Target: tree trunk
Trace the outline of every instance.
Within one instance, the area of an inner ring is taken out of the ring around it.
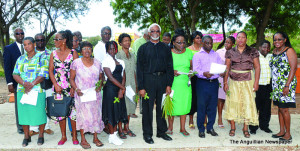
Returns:
[[[226,16],[222,15],[222,26],[223,36],[223,40],[219,45],[217,48],[218,49],[222,48],[226,40],[225,26],[225,17]],[[223,12],[223,14],[224,14],[224,13]]]
[[[261,43],[265,38],[265,34],[264,36],[265,29],[268,23],[271,13],[272,9],[274,5],[274,0],[269,0],[269,2],[266,10],[264,14],[262,15],[263,17],[262,21],[256,29],[257,35],[257,39],[255,47],[258,49],[260,44],[261,44]]]
[[[165,0],[165,2],[167,5],[168,10],[171,22],[171,23],[173,26],[173,27],[175,31],[178,27],[179,29],[179,25],[176,19],[174,10],[173,9],[172,2],[174,1],[170,0]]]

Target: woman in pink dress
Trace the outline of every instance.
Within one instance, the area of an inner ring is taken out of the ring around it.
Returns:
[[[218,94],[218,124],[219,128],[224,128],[224,126],[222,120],[222,112],[226,97],[226,95],[224,91],[222,85],[223,87],[223,80],[224,74],[221,74],[219,78],[220,86]],[[216,51],[218,53],[222,60],[225,65],[225,55],[226,51],[231,49],[234,46],[235,42],[235,38],[233,36],[229,36],[226,40],[225,43],[225,47]]]
[[[102,114],[101,110],[102,106],[102,100],[100,92],[102,84],[100,81],[100,86],[96,88],[96,84],[99,80],[103,81],[102,76],[103,78],[103,73],[101,69],[101,64],[98,60],[91,58],[92,52],[93,47],[91,43],[87,42],[83,42],[81,45],[80,50],[83,57],[78,59],[74,60],[71,66],[71,75],[70,82],[73,89],[75,89],[75,103],[77,120],[76,127],[77,130],[80,130],[81,136],[81,142],[80,144],[84,149],[91,148],[90,144],[86,141],[84,133],[87,132],[94,133],[93,142],[97,147],[103,146],[102,142],[98,139],[97,134],[103,132],[104,124],[102,120]],[[80,96],[84,95],[83,91],[91,88],[96,91],[96,100],[85,102],[87,100],[83,100]]]

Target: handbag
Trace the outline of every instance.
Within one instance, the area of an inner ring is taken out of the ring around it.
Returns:
[[[73,99],[74,98],[61,95],[63,97],[59,99],[57,98],[56,97],[56,93],[53,94],[53,95],[46,98],[47,106],[46,105],[47,116],[51,118],[52,119],[54,119],[50,117],[65,117],[69,116],[72,110],[73,103]]]
[[[42,89],[46,90],[52,88],[52,84],[53,86],[51,79],[44,79],[40,84]]]

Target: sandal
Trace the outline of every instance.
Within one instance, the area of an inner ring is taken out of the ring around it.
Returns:
[[[43,145],[44,143],[44,137],[39,137],[37,143],[39,145]]]
[[[22,146],[25,147],[27,146],[30,141],[31,143],[31,137],[27,138],[29,139],[23,139]]]
[[[85,142],[81,142],[80,145],[81,145],[83,149],[90,149],[91,147],[89,143]]]
[[[191,129],[195,129],[195,125],[194,124],[190,124],[189,127]]]
[[[130,130],[126,132],[128,133],[125,135],[129,135],[131,137],[136,137],[136,134],[135,134]]]
[[[124,133],[124,132],[119,133],[121,132],[118,133],[120,138],[122,139],[126,139],[127,138],[125,134]]]
[[[98,147],[102,147],[104,144],[99,140],[93,140],[93,143]]]
[[[191,135],[186,131],[182,132],[179,132],[185,137],[187,137]]]
[[[173,133],[173,131],[171,130],[167,130],[165,133],[169,135],[172,135]]]
[[[229,132],[229,136],[233,137],[234,135],[235,137],[235,129],[231,129]]]
[[[250,138],[250,135],[247,129],[246,131],[243,130],[244,137],[246,138]]]

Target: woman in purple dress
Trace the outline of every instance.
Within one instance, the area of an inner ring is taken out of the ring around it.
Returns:
[[[84,149],[91,148],[90,144],[86,141],[84,133],[87,132],[94,133],[93,143],[98,147],[103,146],[102,142],[98,139],[97,134],[103,132],[104,124],[102,120],[102,111],[101,113],[102,104],[100,90],[101,90],[103,73],[101,69],[101,64],[98,60],[91,58],[93,47],[91,43],[87,42],[83,42],[80,47],[80,51],[83,57],[77,59],[73,61],[70,72],[71,72],[70,82],[72,87],[75,91],[75,103],[77,120],[76,127],[77,130],[80,130],[81,136],[81,142],[80,144]],[[84,94],[83,91],[88,89],[91,90],[91,89],[96,91],[96,100],[88,101],[81,98]],[[96,87],[96,83],[101,79],[100,86]]]

